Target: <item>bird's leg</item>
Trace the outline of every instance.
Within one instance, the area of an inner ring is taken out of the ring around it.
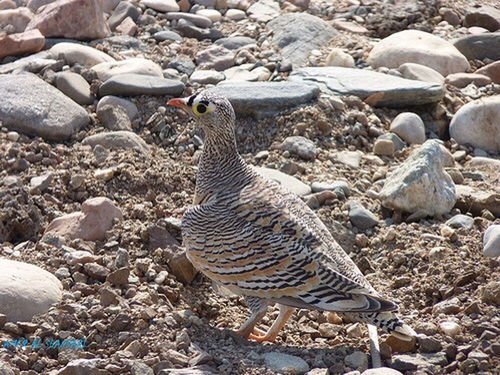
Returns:
[[[240,328],[236,333],[244,338],[248,338],[254,332],[260,333],[263,332],[255,328],[255,326],[265,315],[267,311],[268,303],[265,299],[262,299],[257,297],[245,296],[247,302],[252,313],[248,319],[244,322]]]
[[[256,341],[261,342],[268,341],[273,342],[276,338],[279,332],[284,326],[289,318],[294,312],[295,308],[279,304],[279,314],[278,316],[269,329],[264,335],[264,332],[260,330],[254,329],[254,332],[249,335],[249,339],[250,338]]]

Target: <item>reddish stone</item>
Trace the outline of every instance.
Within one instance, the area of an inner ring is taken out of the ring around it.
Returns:
[[[481,68],[476,71],[476,73],[484,75],[489,77],[494,83],[499,83],[500,85],[500,61],[496,61]]]
[[[39,11],[27,26],[26,30],[38,28],[43,35],[47,37],[59,37],[80,39],[85,40],[103,38],[109,34],[110,30],[105,20],[103,11],[100,0],[59,0],[40,8]]]
[[[0,58],[7,56],[21,55],[21,54],[38,52],[44,47],[45,41],[45,37],[36,29],[28,31],[21,33],[8,35],[6,34],[0,34]]]
[[[116,27],[116,31],[122,34],[128,35],[131,36],[135,35],[138,31],[138,27],[137,26],[131,17],[126,17],[121,23],[121,24]]]
[[[454,86],[461,88],[465,87],[471,83],[474,83],[476,86],[481,87],[491,83],[491,79],[487,76],[481,74],[473,73],[453,73],[455,74],[450,74],[446,77],[445,82]]]

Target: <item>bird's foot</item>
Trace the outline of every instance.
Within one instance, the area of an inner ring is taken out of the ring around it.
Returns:
[[[249,332],[245,330],[241,330],[235,331],[238,335],[243,337],[247,339],[251,339],[258,342],[263,342],[267,341],[272,342],[276,339],[276,336],[268,333],[255,327],[253,327],[252,332]]]

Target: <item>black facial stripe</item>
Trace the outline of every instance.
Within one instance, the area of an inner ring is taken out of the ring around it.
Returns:
[[[194,99],[197,97],[198,93],[195,94],[190,97],[189,96],[188,103],[187,101],[188,106],[192,106]]]

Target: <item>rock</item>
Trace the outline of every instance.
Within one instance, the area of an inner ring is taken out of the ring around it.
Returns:
[[[52,181],[53,177],[53,172],[49,172],[41,176],[32,177],[30,181],[30,185],[32,189],[33,188],[40,190],[40,192],[44,192],[49,186]]]
[[[275,113],[295,106],[309,102],[317,98],[319,91],[317,87],[309,84],[290,82],[229,82],[227,83],[223,81],[217,86],[208,90],[223,95],[231,102],[237,115],[247,115],[259,112]],[[257,91],[259,95],[254,95]]]
[[[119,286],[126,284],[128,284],[128,280],[130,273],[130,272],[129,268],[123,267],[125,268],[119,268],[119,269],[108,274],[106,281],[107,281],[114,285]]]
[[[71,266],[73,266],[79,264],[83,265],[87,263],[91,263],[97,261],[98,257],[88,251],[78,250],[77,251],[73,251],[67,254],[66,253],[65,259],[67,264]]]
[[[21,33],[25,31],[27,26],[33,17],[33,13],[28,8],[24,7],[20,7],[15,9],[0,10],[0,29],[4,28],[5,26],[9,25],[13,26],[13,33]]]
[[[472,83],[479,87],[481,87],[489,84],[492,82],[490,78],[486,76],[480,74],[472,73],[455,73],[447,76],[445,82],[452,85],[456,87],[463,88]]]
[[[256,170],[265,177],[271,180],[273,180],[279,183],[284,187],[293,193],[299,196],[307,195],[311,193],[311,189],[310,186],[305,184],[299,180],[291,176],[274,169],[267,168],[263,167],[257,167]]]
[[[234,65],[234,58],[235,56],[233,52],[221,46],[217,45],[212,45],[214,46],[202,50],[196,54],[195,58],[197,63],[200,68],[209,69],[214,69],[218,71],[221,71],[231,67]]]
[[[246,18],[246,14],[244,11],[237,9],[228,9],[225,14],[225,17],[230,20],[234,21],[238,21]]]
[[[452,118],[449,129],[451,137],[455,139],[460,144],[469,144],[475,147],[495,152],[500,152],[500,95],[487,97],[469,102],[458,110]]]
[[[333,338],[338,336],[341,328],[338,324],[327,323],[323,323],[319,325],[318,330],[321,336],[322,337],[329,338]]]
[[[126,99],[121,98],[116,96],[109,95],[104,97],[100,99],[97,105],[96,111],[99,117],[99,113],[104,107],[111,106],[115,108],[123,108],[126,112],[129,119],[132,120],[138,117],[139,113],[136,105],[132,102]]]
[[[14,9],[17,7],[16,3],[12,0],[0,0],[0,10],[13,9]]]
[[[128,131],[114,131],[112,132],[102,133],[89,136],[84,139],[82,143],[87,144],[93,147],[100,145],[107,149],[113,149],[111,150],[122,149],[134,149],[141,153],[145,154],[149,154],[149,148],[145,141],[136,134],[132,132]]]
[[[436,365],[437,366],[442,366],[448,364],[446,357],[444,353],[439,353],[435,354],[407,354],[393,355],[391,359],[388,361],[390,366],[394,369],[404,371],[412,371],[421,370],[427,372],[435,373],[437,369]]]
[[[132,131],[131,121],[129,117],[125,108],[118,106],[109,105],[109,104],[107,105],[101,105],[97,111],[97,117],[104,127],[110,130],[114,130],[119,131],[119,130]]]
[[[395,146],[392,140],[388,139],[384,139],[379,137],[374,143],[373,152],[375,155],[392,156],[393,156],[395,150]]]
[[[453,337],[457,336],[461,331],[461,328],[456,322],[452,321],[444,321],[439,324],[439,328],[441,332],[448,336]]]
[[[437,315],[440,314],[456,314],[461,311],[461,304],[462,304],[459,299],[455,297],[448,300],[444,300],[440,302],[435,304],[432,309],[432,313]]]
[[[496,61],[496,60],[500,60],[500,33],[486,33],[488,34],[471,35],[460,38],[454,42],[454,46],[468,59],[471,60],[475,59],[482,60],[486,58]]]
[[[179,42],[182,41],[182,37],[177,33],[169,30],[165,30],[157,32],[156,33],[152,35],[154,39],[159,42],[167,40],[175,41]]]
[[[266,81],[270,77],[271,73],[267,68],[263,67],[257,67],[250,71],[248,69],[254,68],[254,64],[242,64],[244,65],[235,66],[223,71],[227,81],[235,82],[236,81]]]
[[[0,374],[5,375],[15,375],[14,371],[12,369],[7,363],[2,360],[1,362],[0,360]]]
[[[340,48],[333,48],[328,55],[325,61],[325,66],[333,66],[346,67],[351,68],[355,66],[354,58],[350,55],[346,53]]]
[[[376,44],[369,54],[367,61],[374,68],[384,67],[391,68],[398,68],[401,64],[408,63],[415,63],[427,66],[437,71],[444,76],[452,73],[463,72],[470,68],[468,61],[452,44],[432,34],[417,30],[405,30],[393,34],[385,38]]]
[[[178,72],[183,73],[190,75],[195,71],[196,67],[194,63],[190,58],[186,57],[179,57],[172,60],[168,63],[168,68],[172,68],[177,70]]]
[[[430,83],[413,80],[409,80],[391,75],[366,70],[349,68],[335,67],[309,67],[307,68],[301,68],[291,73],[289,79],[293,81],[310,82],[318,84],[322,92],[328,95],[355,95],[363,99],[369,99],[371,105],[380,106],[400,107],[437,102],[444,96],[444,89],[442,85],[435,83]]]
[[[486,189],[477,189],[470,186],[462,185],[456,185],[457,202],[455,206],[463,212],[470,212],[476,216],[480,216],[483,210],[488,210],[496,217],[500,217],[500,194],[494,191],[490,191]]]
[[[448,174],[444,172],[443,166],[444,160],[444,152],[438,142],[434,140],[429,140],[411,154],[406,161],[389,174],[379,195],[383,206],[395,210],[400,210],[418,215],[431,216],[442,215],[449,212],[453,207],[456,201],[455,185]]]
[[[368,366],[368,355],[360,351],[355,351],[355,352],[351,354],[346,356],[344,359],[345,364],[350,367],[356,369],[360,369],[365,370]]]
[[[213,23],[218,22],[222,19],[222,16],[220,12],[214,9],[201,9],[197,11],[196,14],[197,15],[210,19]]]
[[[337,161],[351,168],[355,169],[359,168],[361,159],[361,155],[359,151],[340,151],[342,152],[337,152],[334,156],[334,161]]]
[[[120,74],[105,81],[99,88],[99,92],[100,96],[113,95],[125,95],[129,96],[138,95],[165,95],[178,96],[183,92],[185,87],[183,83],[179,81],[139,74]]]
[[[401,139],[405,141],[409,144],[421,144],[425,142],[425,127],[423,122],[421,118],[417,114],[410,112],[403,112],[398,115],[391,123],[390,127],[390,131],[398,135]]]
[[[34,315],[45,313],[52,305],[61,301],[62,297],[62,284],[54,275],[36,266],[26,263],[9,260],[0,258],[0,313],[6,315],[8,321],[12,322],[21,321],[30,321]]]
[[[278,352],[270,352],[262,354],[262,358],[263,356],[265,366],[271,370],[278,373],[297,374],[302,374],[309,371],[309,365],[304,360],[299,357],[294,356]]]
[[[428,353],[434,353],[439,351],[443,348],[441,342],[431,337],[428,337],[423,335],[419,335],[417,338],[419,344],[419,348],[421,352]]]
[[[399,371],[386,367],[381,367],[373,369],[369,369],[363,372],[361,375],[401,375],[403,374]]]
[[[492,258],[500,256],[500,224],[495,224],[489,226],[484,233],[483,238],[483,255],[487,256]]]
[[[319,49],[338,33],[335,29],[326,22],[320,18],[307,13],[288,13],[275,18],[266,25],[273,33],[273,42],[279,48],[284,59],[290,61],[295,67],[304,66],[307,61],[310,51],[314,49]]]
[[[424,65],[412,63],[405,63],[399,66],[398,70],[404,78],[409,79],[418,80],[431,83],[436,83],[440,84],[444,83],[445,78],[441,74],[435,70]]]
[[[125,18],[130,17],[135,21],[137,20],[140,15],[140,13],[136,6],[134,6],[131,2],[127,1],[120,1],[112,13],[108,20],[109,27],[113,30],[119,25],[120,25]]]
[[[231,37],[224,38],[218,39],[215,43],[216,45],[220,45],[229,50],[236,50],[245,46],[253,45],[257,44],[256,40],[246,36],[233,36]]]
[[[177,23],[176,30],[183,36],[189,38],[194,38],[200,40],[209,39],[213,41],[218,39],[222,37],[221,31],[213,28],[209,29],[198,27],[188,21],[184,19],[179,19]]]
[[[464,228],[468,230],[472,229],[474,224],[474,219],[471,217],[466,215],[458,214],[447,220],[445,224],[450,227],[453,228]]]
[[[259,22],[263,22],[265,23],[274,19],[279,16],[280,12],[279,4],[272,0],[259,0],[251,5],[247,10],[247,14],[251,20]]]
[[[139,361],[134,361],[131,368],[131,375],[154,375],[154,372],[152,368],[147,365],[143,362]],[[172,1],[173,4],[177,5],[175,1],[173,0]]]
[[[127,17],[115,28],[116,32],[126,35],[132,36],[136,34],[138,31],[138,27],[131,17]]]
[[[178,12],[180,9],[179,5],[177,4],[175,0],[141,0],[141,3],[146,6],[157,11],[162,12]]]
[[[290,153],[295,154],[301,158],[307,160],[314,160],[318,152],[314,143],[310,140],[304,137],[300,136],[290,136],[285,139],[281,145],[281,149],[285,151],[289,151]]]
[[[482,27],[492,32],[500,29],[500,10],[492,6],[484,5],[479,8],[472,8],[468,10],[466,14],[464,19],[463,26],[466,27],[477,26]]]
[[[121,219],[122,215],[121,210],[115,206],[113,202],[109,199],[104,197],[98,197],[89,199],[82,203],[81,207],[82,211],[79,211],[56,218],[48,225],[45,231],[44,236],[49,233],[58,235],[68,239],[74,239],[79,238],[88,241],[99,241],[105,239],[105,232],[113,226],[114,219]]]
[[[449,8],[443,7],[439,9],[439,14],[442,16],[443,20],[450,24],[450,25],[457,26],[461,24],[461,20],[459,14],[454,10]]]
[[[43,7],[34,17],[27,26],[25,30],[39,29],[42,34],[46,37],[59,37],[79,39],[85,40],[103,38],[107,36],[110,32],[104,18],[104,14],[100,0],[58,0]]]
[[[55,374],[60,375],[102,375],[101,370],[97,367],[97,363],[98,359],[74,359]]]
[[[332,21],[332,25],[337,29],[344,30],[352,33],[359,34],[364,34],[368,33],[368,28],[367,30],[364,26],[357,24],[359,23],[346,21],[340,19],[336,19]]]
[[[212,26],[212,22],[209,18],[202,16],[194,14],[181,12],[171,12],[165,15],[166,19],[173,20],[177,20],[181,19],[185,20],[189,22],[195,26],[202,28],[208,28]]]
[[[216,84],[225,79],[225,77],[223,73],[213,70],[196,70],[191,74],[190,78],[191,82],[193,82],[201,84]]]
[[[330,182],[314,182],[311,184],[311,188],[314,193],[321,192],[326,190],[335,192],[337,196],[341,195],[345,197],[350,195],[350,190],[349,186],[347,182],[342,180],[338,180]]]
[[[45,41],[45,37],[36,29],[16,34],[0,34],[0,59],[7,56],[12,56],[30,53],[34,53],[40,51],[44,47]]]
[[[492,80],[492,82],[499,84],[500,82],[500,61],[496,61],[496,62],[491,63],[475,71],[478,75],[479,74],[487,76]]]
[[[105,81],[115,76],[125,74],[133,74],[150,76],[163,77],[163,73],[161,67],[157,64],[150,60],[142,58],[132,58],[126,60],[105,62],[95,65],[91,68],[97,75],[100,80]]]
[[[35,54],[20,58],[10,63],[7,63],[0,65],[0,74],[7,74],[12,73],[17,74],[21,72],[27,72],[31,70],[38,71],[57,62],[56,60],[48,58],[48,55],[46,51],[42,51]]]
[[[55,59],[64,59],[65,63],[70,65],[79,64],[90,67],[105,62],[114,62],[115,59],[103,52],[91,47],[82,44],[63,42],[62,43],[58,43],[49,49],[49,56]]]
[[[105,267],[96,263],[86,263],[83,268],[84,268],[85,272],[92,278],[97,279],[95,280],[105,281],[107,276],[109,275],[109,270]]]
[[[500,281],[496,280],[495,280],[488,282],[484,287],[481,294],[481,298],[482,302],[499,306],[500,304]]]
[[[177,252],[169,251],[166,256],[168,265],[173,275],[181,282],[185,284],[189,284],[193,281],[196,276],[198,271],[195,269],[189,259],[188,259],[185,251]]]
[[[7,128],[31,136],[39,136],[48,140],[63,140],[69,138],[75,132],[90,122],[89,116],[85,110],[58,90],[33,74],[29,73],[20,75],[0,75],[0,92],[2,92],[2,99],[0,103],[0,117]]]
[[[14,244],[31,239],[36,236],[39,229],[41,218],[41,213],[39,209],[35,204],[29,193],[28,189],[22,187],[19,178],[13,177],[6,177],[3,182],[4,187],[0,189],[0,242],[10,242]]]
[[[368,229],[373,227],[378,224],[378,220],[374,214],[360,204],[359,202],[353,200],[349,202],[349,219],[353,225],[362,230]]]
[[[93,104],[94,98],[90,91],[90,86],[84,78],[80,75],[72,72],[67,71],[57,74],[56,83],[57,88],[66,95],[77,103],[79,104],[86,105]]]

